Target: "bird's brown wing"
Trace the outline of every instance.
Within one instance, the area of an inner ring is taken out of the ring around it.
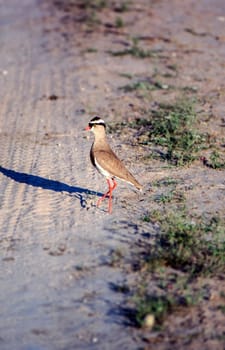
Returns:
[[[143,188],[142,187],[121,161],[111,149],[109,150],[96,150],[94,154],[97,162],[100,166],[113,176],[114,176],[120,179],[128,182],[132,184],[139,189]]]

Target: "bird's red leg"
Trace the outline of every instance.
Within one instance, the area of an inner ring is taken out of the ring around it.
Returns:
[[[109,205],[108,212],[111,213],[112,213],[112,193],[115,188],[116,188],[117,184],[114,178],[112,180],[113,184],[111,187],[111,183],[112,182],[108,181],[109,189]]]
[[[100,198],[99,199],[97,203],[97,206],[99,206],[102,201],[108,196],[109,196],[109,201],[108,212],[111,213],[112,211],[112,191],[116,188],[117,184],[115,180],[113,179],[107,179],[108,187],[108,191]]]
[[[116,188],[117,184],[114,178],[112,179],[113,183],[112,191]]]
[[[109,186],[109,196],[108,211],[110,213],[112,213],[112,193],[113,185],[111,188],[111,184],[109,180],[108,184]]]
[[[108,196],[110,192],[108,190],[102,197],[98,199],[97,204],[97,208],[103,200]]]

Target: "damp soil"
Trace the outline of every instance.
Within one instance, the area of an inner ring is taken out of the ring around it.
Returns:
[[[224,153],[224,110],[225,4],[223,0],[179,1],[99,1],[22,0],[19,7],[15,0],[1,2],[0,29],[1,54],[0,59],[0,91],[1,101],[0,146],[1,150],[0,183],[1,192],[0,215],[1,286],[0,291],[0,346],[1,350],[122,349],[177,349],[222,349],[225,345],[225,319],[222,294],[224,290],[224,274],[197,283],[207,285],[208,297],[183,312],[178,311],[169,316],[160,332],[137,328],[123,308],[132,297],[132,290],[139,282],[141,272],[132,262],[160,229],[142,217],[163,205],[154,199],[167,189],[153,185],[169,178],[176,181],[178,189],[185,198],[185,204],[191,214],[208,217],[217,216],[224,217],[224,168],[213,169],[207,161],[210,149],[206,149],[193,163],[180,168],[149,156],[149,151],[156,146],[137,142],[137,132],[127,125],[143,117],[145,110],[163,102],[168,103],[182,95],[195,97],[199,115],[198,130],[209,134],[216,144],[219,153]],[[100,115],[109,126],[109,141],[115,151],[144,186],[144,190],[141,194],[125,183],[119,183],[114,195],[112,216],[107,213],[107,202],[96,208],[96,202],[106,189],[106,181],[90,166],[89,151],[93,138],[83,130],[93,115]],[[154,83],[151,91],[128,91],[122,87],[146,80]]]

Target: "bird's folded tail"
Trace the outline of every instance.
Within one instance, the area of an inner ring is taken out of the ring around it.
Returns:
[[[143,187],[132,175],[132,181],[130,181],[132,185],[133,185],[140,191],[142,191]]]

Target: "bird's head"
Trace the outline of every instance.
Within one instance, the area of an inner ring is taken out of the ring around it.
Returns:
[[[88,125],[85,130],[90,130],[94,132],[97,130],[104,129],[105,131],[106,126],[104,120],[97,116],[95,116],[95,117],[91,119]]]

